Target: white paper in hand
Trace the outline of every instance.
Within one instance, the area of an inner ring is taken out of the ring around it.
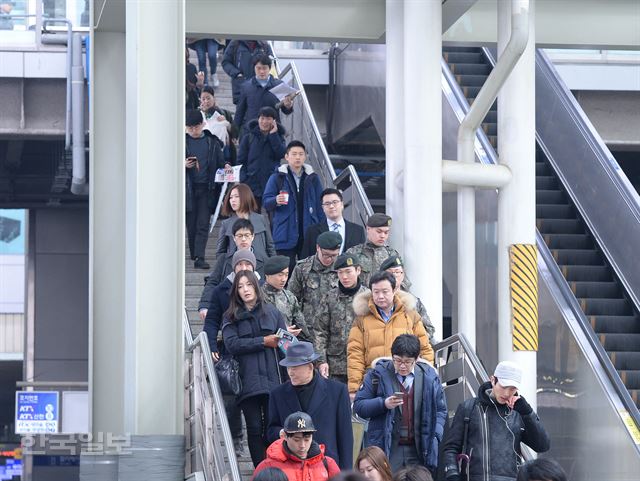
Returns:
[[[218,183],[230,182],[233,183],[240,181],[240,171],[243,165],[238,165],[236,166],[232,166],[228,169],[219,169],[216,171],[215,182]]]
[[[293,88],[284,82],[277,85],[268,91],[277,97],[280,102],[288,95],[295,94],[300,90]]]

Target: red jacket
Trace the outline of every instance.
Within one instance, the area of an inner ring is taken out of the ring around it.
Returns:
[[[266,453],[267,458],[258,465],[254,472],[253,479],[257,473],[264,469],[271,467],[275,467],[281,469],[286,475],[289,481],[324,481],[339,473],[340,469],[333,459],[324,455],[324,445],[313,442],[309,455],[315,451],[317,454],[302,460],[287,452],[283,446],[284,440],[279,438],[269,446]]]

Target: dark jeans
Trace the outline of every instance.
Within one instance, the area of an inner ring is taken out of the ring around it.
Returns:
[[[198,65],[199,71],[205,72],[205,84],[208,83],[206,63],[206,59],[208,55],[211,75],[215,74],[217,69],[217,52],[219,45],[214,39],[202,39],[190,45],[196,52],[198,60]]]
[[[210,211],[208,202],[209,196],[209,190],[207,185],[196,184],[194,187],[193,206],[192,210],[186,214],[187,233],[190,253],[192,258],[201,257],[203,260],[205,256],[205,250],[208,239],[209,231]]]
[[[223,395],[224,405],[228,420],[231,435],[234,440],[242,440],[243,436],[241,411],[236,402],[236,399],[234,395]]]
[[[289,257],[289,277],[291,276],[297,260],[301,252],[303,245],[303,241],[301,235],[298,242],[298,244],[292,249],[288,249],[276,250],[277,254],[280,255]]]
[[[255,467],[266,458],[266,426],[268,414],[268,404],[269,396],[266,394],[249,397],[243,400],[240,404],[246,423],[248,445],[252,461]]]

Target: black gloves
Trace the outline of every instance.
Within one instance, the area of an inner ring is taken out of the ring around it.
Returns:
[[[515,403],[513,409],[521,415],[523,416],[531,414],[533,411],[532,407],[529,404],[524,398],[525,397],[519,397],[519,398]]]

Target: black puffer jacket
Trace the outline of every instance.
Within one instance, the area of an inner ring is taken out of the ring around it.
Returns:
[[[448,479],[459,475],[456,457],[462,450],[465,413],[470,412],[467,447],[466,453],[470,455],[469,481],[512,481],[516,479],[520,457],[520,442],[524,443],[537,452],[546,452],[550,445],[549,438],[540,420],[534,411],[527,415],[522,415],[504,405],[499,404],[490,398],[491,383],[488,382],[479,387],[478,398],[470,399],[459,405],[450,428],[446,435],[443,446],[445,470]]]
[[[240,375],[242,382],[242,391],[237,398],[238,403],[249,397],[261,394],[269,394],[272,389],[287,381],[288,377],[285,369],[280,367],[278,363],[281,357],[280,348],[270,348],[263,345],[264,337],[276,333],[279,328],[287,330],[283,315],[272,305],[263,302],[256,305],[254,309],[250,311],[242,309],[237,319],[232,322],[225,316],[222,329],[225,349],[236,358],[240,366]]]

